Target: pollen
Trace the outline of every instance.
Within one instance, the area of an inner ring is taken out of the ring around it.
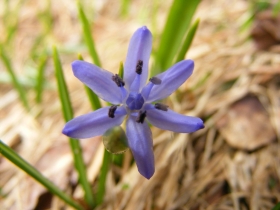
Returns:
[[[139,111],[138,118],[137,116],[136,122],[143,124],[144,121],[146,116],[146,111]]]
[[[164,104],[160,103],[156,103],[155,106],[155,108],[163,111],[167,111],[168,110],[168,106]]]
[[[125,83],[122,79],[118,74],[116,74],[112,76],[112,80],[116,83],[118,87],[122,87],[126,84]]]
[[[160,85],[162,81],[160,81],[162,80],[157,77],[153,77],[148,80],[153,83],[155,85]]]
[[[141,74],[142,74],[143,61],[142,60],[138,60],[136,67],[136,73],[140,75]]]
[[[114,115],[117,108],[117,105],[114,105],[110,107],[109,110],[108,115],[110,118],[114,118],[116,116]]]

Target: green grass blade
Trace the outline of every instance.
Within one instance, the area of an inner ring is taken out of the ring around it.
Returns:
[[[280,14],[280,1],[277,2],[279,3],[276,3],[272,10],[273,10],[273,15],[276,17],[278,17],[276,16]]]
[[[121,3],[121,15],[122,17],[126,17],[128,14],[130,2],[130,0],[122,0]]]
[[[45,177],[36,169],[22,158],[15,152],[9,147],[0,140],[0,153],[6,158],[22,170],[24,171],[33,178],[41,184],[46,188],[52,193],[57,196],[61,199],[66,203],[73,207],[74,208],[80,210],[85,209],[75,201],[61,190],[58,187]]]
[[[90,184],[87,179],[86,167],[85,166],[83,160],[81,147],[79,141],[75,139],[70,138],[69,141],[70,145],[73,155],[74,160],[74,164],[79,175],[79,181],[83,188],[85,193],[85,199],[88,205],[92,208],[95,206],[93,193]],[[69,95],[65,81],[62,68],[56,48],[54,46],[53,51],[53,57],[58,87],[60,99],[62,106],[63,113],[65,121],[70,121],[73,117],[73,111],[72,109],[70,100]]]
[[[85,85],[85,89],[89,100],[91,105],[92,110],[96,110],[101,108],[102,107],[100,101],[98,97],[91,89],[86,86]]]
[[[88,20],[83,10],[82,6],[80,2],[78,2],[78,9],[80,20],[82,24],[83,29],[83,33],[84,39],[88,48],[90,55],[93,61],[97,66],[101,66],[101,63],[98,55],[96,51],[94,41],[91,34],[91,28]]]
[[[200,1],[201,0],[191,0],[187,1],[183,0],[174,0],[169,13],[163,32],[162,31],[160,42],[155,59],[155,65],[153,71],[153,75],[164,71],[172,65],[174,60],[175,56],[179,50],[183,41],[184,36],[190,25],[193,16]]]
[[[188,32],[185,40],[180,51],[179,52],[175,63],[179,62],[179,61],[183,60],[188,51],[190,47],[194,37],[200,21],[198,18],[195,22],[190,28]]]
[[[68,121],[72,119],[73,117],[73,111],[71,105],[71,103],[68,91],[64,77],[62,68],[58,54],[58,53],[55,47],[53,47],[53,59],[55,70],[58,88],[60,100],[61,101],[63,114],[65,121]]]
[[[280,202],[279,202],[271,209],[274,210],[280,210]]]
[[[11,78],[13,85],[16,89],[18,93],[20,99],[24,107],[25,107],[28,112],[29,110],[29,106],[24,90],[18,81],[11,64],[10,60],[7,55],[6,55],[2,46],[0,46],[1,50],[0,48],[0,56],[3,62],[3,63],[7,70]]]
[[[105,148],[104,152],[103,161],[101,168],[101,170],[98,182],[97,193],[96,197],[97,201],[96,200],[97,204],[98,205],[102,204],[104,195],[105,195],[106,181],[107,175],[109,168],[109,167],[111,160],[111,155]]]
[[[37,90],[36,97],[36,102],[39,103],[41,102],[42,98],[42,94],[44,83],[44,73],[47,61],[47,56],[42,56],[44,57],[41,57],[38,68],[38,72],[36,84],[36,92]]]

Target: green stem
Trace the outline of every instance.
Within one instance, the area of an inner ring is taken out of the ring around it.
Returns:
[[[88,182],[87,178],[86,167],[85,167],[82,155],[82,150],[79,141],[75,139],[70,138],[69,141],[73,156],[74,160],[74,164],[79,176],[79,181],[83,188],[85,193],[85,199],[87,203],[91,208],[95,208],[94,198],[90,183]],[[73,117],[73,112],[70,100],[68,91],[64,77],[63,71],[62,68],[57,51],[55,47],[53,47],[53,57],[58,87],[59,94],[63,112],[64,118],[66,122],[72,119]]]
[[[36,169],[22,158],[15,152],[9,147],[0,140],[0,153],[10,161],[25,172],[36,180],[46,188],[52,193],[60,198],[66,203],[73,207],[73,208],[81,210],[84,209],[83,207],[62,191],[54,184],[49,180],[46,178]]]

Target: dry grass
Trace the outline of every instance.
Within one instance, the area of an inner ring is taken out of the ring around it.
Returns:
[[[205,119],[205,129],[192,134],[177,134],[153,128],[154,148],[156,167],[156,172],[149,181],[140,176],[135,165],[129,166],[132,158],[130,152],[125,152],[123,167],[112,166],[107,178],[107,190],[104,204],[97,209],[232,209],[237,210],[254,209],[271,209],[280,199],[280,84],[280,60],[279,51],[269,51],[257,52],[252,41],[247,39],[250,30],[240,33],[239,29],[248,14],[248,4],[244,1],[213,0],[202,2],[197,13],[202,20],[194,43],[187,57],[195,60],[195,73],[167,103],[176,111]],[[50,178],[61,188],[70,193],[77,199],[83,199],[82,189],[76,188],[77,176],[73,169],[73,165],[66,137],[60,133],[64,124],[55,85],[53,66],[50,58],[46,74],[48,79],[49,89],[45,91],[42,105],[32,105],[31,113],[27,114],[19,102],[15,91],[10,84],[0,84],[0,138],[29,162],[34,165],[45,175]],[[96,6],[97,12],[91,16],[95,18],[94,36],[104,69],[116,71],[119,63],[125,56],[129,38],[135,29],[144,23],[149,27],[154,29],[151,23],[150,10],[152,4],[147,1],[132,3],[128,19],[120,19],[117,10],[120,4],[105,0],[103,6]],[[66,206],[57,198],[50,195],[38,184],[2,157],[0,157],[0,190],[7,195],[0,198],[0,205],[2,209],[44,209],[44,205],[52,209],[60,209]],[[19,76],[26,74],[25,64],[34,37],[40,28],[36,15],[36,8],[44,8],[43,2],[34,0],[23,6],[19,26],[19,30],[15,38],[13,56],[14,66]],[[54,19],[54,27],[49,39],[49,45],[54,43],[60,46],[77,46],[81,37],[80,28],[77,18],[75,3],[64,1],[59,2],[52,3],[52,12]],[[72,55],[62,54],[62,60],[76,116],[90,111],[90,106],[86,99],[82,84],[71,74],[70,63],[76,58]],[[99,137],[82,141],[86,160],[88,165],[88,176],[94,188],[102,160],[103,146]],[[159,6],[156,29],[161,29],[170,1]],[[34,92],[29,91],[29,99],[34,100]],[[5,74],[4,67],[0,64],[1,74]],[[86,51],[82,49],[84,57],[89,60]],[[0,31],[3,36],[3,26]]]

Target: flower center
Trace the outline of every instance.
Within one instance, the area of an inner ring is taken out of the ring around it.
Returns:
[[[140,93],[132,92],[131,92],[128,97],[126,101],[126,103],[129,109],[132,110],[137,110],[141,109],[144,103],[144,99]]]

